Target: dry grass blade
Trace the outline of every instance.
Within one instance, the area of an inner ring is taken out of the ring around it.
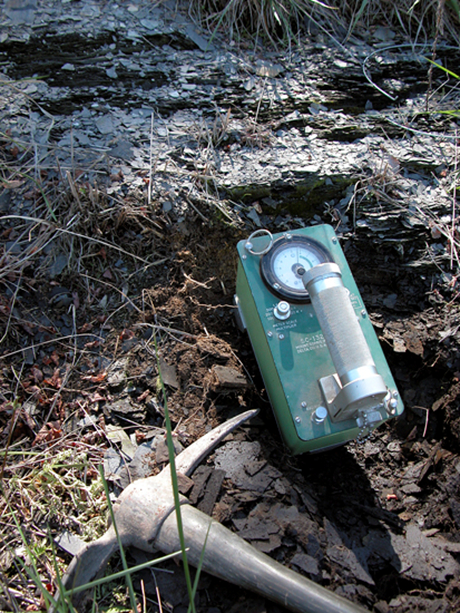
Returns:
[[[223,27],[229,32],[230,38],[239,41],[248,36],[260,35],[275,46],[281,43],[291,44],[296,37],[296,32],[300,29],[302,20],[309,14],[309,10],[313,4],[321,9],[329,10],[331,6],[318,0],[270,0],[266,2],[255,0],[248,2],[244,0],[231,0],[227,2],[221,2],[213,0],[208,0],[204,2],[192,2],[190,8],[191,12],[211,31]]]
[[[403,0],[397,3],[386,3],[381,0],[351,0],[347,2],[332,0],[325,2],[318,0],[253,0],[249,2],[242,0],[195,0],[189,4],[189,11],[201,24],[213,31],[222,30],[228,33],[230,38],[240,42],[246,39],[260,36],[274,46],[289,45],[296,40],[298,33],[309,29],[311,23],[329,34],[346,40],[356,32],[369,32],[374,28],[383,25],[396,30],[413,42],[426,41],[439,31],[444,31],[446,36],[453,41],[459,41],[459,3],[455,0],[432,0],[428,2],[421,2],[417,0]]]
[[[152,266],[166,260],[156,254],[157,246],[164,241],[163,229],[143,200],[110,196],[102,186],[90,184],[80,173],[66,171],[57,178],[42,180],[39,167],[36,171],[37,180],[31,177],[30,165],[37,162],[24,147],[23,157],[18,155],[15,143],[9,143],[1,170],[3,187],[19,200],[24,193],[31,194],[21,208],[23,214],[12,212],[0,216],[0,300],[1,350],[4,367],[0,381],[0,461],[3,496],[0,502],[1,529],[0,554],[2,568],[8,575],[9,588],[5,596],[11,610],[39,609],[49,598],[46,586],[51,586],[67,561],[64,556],[53,551],[48,538],[48,527],[78,531],[83,539],[93,539],[105,526],[106,495],[97,469],[108,443],[104,426],[79,426],[77,416],[84,414],[88,422],[93,400],[98,403],[98,384],[104,381],[105,373],[94,369],[94,361],[107,345],[116,355],[119,337],[113,339],[108,332],[131,309],[142,315],[134,300],[128,296],[130,286]],[[80,369],[83,363],[87,376],[82,379]],[[28,544],[23,547],[21,533]]]

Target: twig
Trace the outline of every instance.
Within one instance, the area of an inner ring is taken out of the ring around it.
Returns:
[[[196,285],[205,289],[209,290],[211,288],[205,283],[204,283],[197,281],[188,275],[184,272],[183,273],[186,279]],[[215,277],[213,277],[209,279],[208,282],[209,283],[215,280]]]
[[[207,223],[209,222],[209,219],[204,216],[199,210],[186,195],[186,201],[201,218],[201,219]]]
[[[27,216],[15,215],[7,215],[0,217],[0,222],[9,219],[19,219],[45,225],[53,229],[58,233],[66,234],[72,236],[84,239],[118,251],[143,263],[149,266],[155,264],[144,259],[119,247],[116,245],[105,240],[99,239],[63,228],[55,226],[50,222],[46,220]]]
[[[151,573],[154,578],[155,583],[155,587],[157,599],[157,604],[159,609],[159,613],[163,613],[163,610],[161,598],[160,591],[156,580],[154,571],[151,568]]]
[[[5,85],[9,87],[22,95],[27,99],[33,104],[37,106],[42,113],[47,117],[53,121],[53,125],[55,121],[55,117],[48,112],[31,96],[27,94],[20,88],[15,86],[13,83],[19,83],[23,82],[22,80],[14,81],[8,81],[0,79],[0,86]],[[35,82],[39,79],[25,79],[30,81]]]
[[[152,204],[151,203],[152,191],[153,169],[153,163],[152,165],[153,157],[153,137],[154,117],[152,111],[151,115],[150,136],[149,166],[149,170],[148,191],[148,205]]]
[[[362,70],[365,77],[368,82],[376,89],[382,94],[394,102],[398,100],[398,96],[393,96],[381,88],[373,81],[369,72],[367,64],[375,55],[388,51],[396,49],[410,48],[414,49],[416,47],[429,47],[429,45],[424,43],[404,43],[406,44],[393,45],[375,50],[365,58],[362,64]],[[452,46],[446,46],[445,49],[457,49],[456,47]]]
[[[75,335],[73,334],[61,336],[54,339],[51,339],[37,343],[32,344],[15,351],[4,354],[0,354],[0,358],[5,359],[25,352],[30,350],[33,351],[37,348],[43,346],[50,344],[59,343],[63,342],[65,340],[77,338],[87,338],[92,337],[99,341],[104,342],[104,338],[97,335],[93,333],[81,333]]]
[[[425,438],[427,433],[428,426],[429,420],[429,409],[427,408],[425,408],[426,414],[425,425],[422,437]]]
[[[44,426],[49,422],[50,418],[53,413],[57,403],[65,387],[70,375],[72,368],[75,364],[76,357],[76,353],[74,350],[74,356],[72,365],[67,365],[64,377],[62,380],[61,384],[54,397],[47,415],[44,421]]]
[[[430,64],[428,71],[428,85],[426,93],[426,112],[430,111],[429,110],[429,102],[431,94],[433,78],[433,69],[436,58],[437,46],[440,34],[442,33],[443,25],[442,21],[443,11],[445,0],[438,0],[437,4],[436,19],[436,30],[432,47],[432,61]]]
[[[16,300],[19,290],[21,280],[22,276],[22,271],[19,272],[20,276],[17,282],[15,290],[12,296],[11,301],[9,307],[8,319],[5,328],[4,333],[0,340],[0,346],[6,338],[7,337],[11,321],[13,317],[13,313]]]
[[[452,203],[452,220],[451,237],[455,237],[456,228],[455,224],[456,214],[456,191],[457,190],[453,189]],[[450,265],[453,270],[453,260],[456,253],[454,246],[455,243],[453,239],[450,242]],[[458,149],[459,154],[459,131],[457,131],[455,143],[455,153]],[[455,155],[455,162],[454,175],[457,176],[458,162],[458,155]],[[458,266],[459,264],[459,254],[458,256]]]
[[[79,206],[80,208],[81,204],[78,192],[75,185],[74,179],[73,179],[70,171],[66,171],[66,176],[72,195]]]
[[[413,133],[413,134],[425,137],[430,137],[434,138],[434,133],[430,133],[423,131],[415,129],[392,120],[388,117],[385,117],[385,120],[395,126]],[[452,136],[448,134],[442,133],[437,133],[437,138],[443,140],[447,140],[456,142],[457,137],[456,135]]]
[[[262,87],[261,94],[258,103],[256,111],[254,120],[253,121],[253,133],[254,135],[256,131],[258,118],[264,94],[266,87],[267,81],[267,77],[265,77]]]
[[[97,278],[87,274],[81,273],[81,276],[85,278],[96,282],[109,287],[111,289],[119,293],[126,302],[135,309],[138,313],[142,313],[142,312],[123,290],[118,288],[117,286],[103,279]],[[111,316],[115,314],[120,308],[124,308],[127,304],[123,304],[122,306],[118,308],[115,312],[111,314]]]

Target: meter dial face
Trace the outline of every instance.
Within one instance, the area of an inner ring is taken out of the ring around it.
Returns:
[[[299,302],[305,302],[309,300],[309,295],[303,284],[302,277],[307,270],[319,264],[333,261],[332,257],[328,250],[319,242],[304,236],[283,236],[275,241],[269,252],[261,258],[261,275],[273,293],[287,300]]]

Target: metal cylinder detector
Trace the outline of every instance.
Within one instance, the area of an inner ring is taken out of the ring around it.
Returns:
[[[239,260],[235,298],[241,324],[248,332],[283,439],[293,454],[326,449],[356,438],[363,439],[379,424],[403,412],[403,404],[345,258],[333,229],[326,224],[275,235],[266,230],[259,230],[237,245]]]

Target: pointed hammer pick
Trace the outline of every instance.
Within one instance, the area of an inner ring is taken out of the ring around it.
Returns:
[[[181,496],[181,514],[188,561],[197,568],[204,548],[202,569],[212,575],[263,596],[296,613],[364,613],[364,609],[327,590],[308,579],[288,569],[260,551],[207,515],[190,505],[185,497]],[[181,550],[174,505],[170,466],[166,466],[158,475],[138,480],[128,485],[114,504],[114,517],[120,541],[124,548],[133,546],[150,554],[160,550],[166,554]],[[101,537],[85,546],[73,559],[62,579],[63,588],[68,592],[93,580],[101,574],[110,558],[120,547],[113,524]],[[190,476],[195,468],[218,443],[243,422],[257,414],[258,410],[249,410],[231,419],[209,432],[180,453],[175,459],[176,471]],[[84,592],[73,593],[72,601],[75,606],[81,604]]]

